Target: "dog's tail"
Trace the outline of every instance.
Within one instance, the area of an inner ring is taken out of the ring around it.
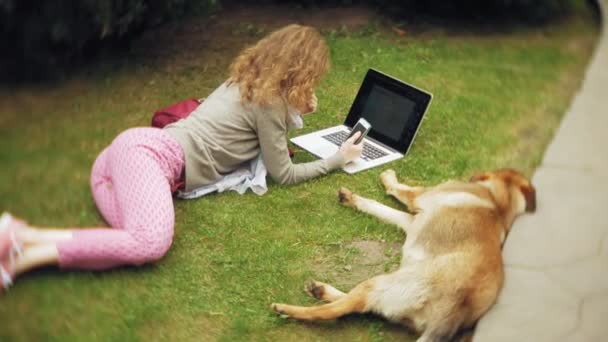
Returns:
[[[430,323],[427,327],[422,335],[417,342],[446,342],[455,341],[455,337],[461,326],[461,321],[447,320],[443,322]]]
[[[463,327],[464,329],[467,320],[468,310],[467,296],[468,291],[462,289],[458,291],[457,299],[452,307],[448,309],[440,315],[437,315],[435,320],[429,321],[425,330],[418,342],[428,341],[433,342],[466,341],[466,337],[463,341],[461,334],[458,334]]]

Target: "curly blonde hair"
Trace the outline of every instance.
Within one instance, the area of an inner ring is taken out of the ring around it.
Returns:
[[[302,113],[307,112],[309,101],[313,98],[314,88],[329,69],[329,50],[325,41],[319,32],[311,27],[292,24],[273,32],[262,39],[256,44],[243,50],[230,67],[230,74],[229,83],[238,83],[243,103],[253,103],[264,106],[289,105],[296,108]]]

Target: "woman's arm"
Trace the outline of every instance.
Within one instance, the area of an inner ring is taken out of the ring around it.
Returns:
[[[335,169],[342,167],[345,163],[343,155],[340,151],[328,158],[306,163],[293,164],[289,157],[286,136],[286,125],[283,113],[272,111],[259,111],[256,115],[257,134],[264,163],[271,177],[277,182],[281,184],[294,184],[317,176],[326,174]]]

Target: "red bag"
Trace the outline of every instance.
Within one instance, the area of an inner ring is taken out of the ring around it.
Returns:
[[[162,128],[167,125],[174,122],[178,121],[186,117],[191,113],[202,103],[203,99],[198,100],[194,99],[188,99],[163,109],[158,110],[153,114],[152,121],[152,126],[155,127]]]

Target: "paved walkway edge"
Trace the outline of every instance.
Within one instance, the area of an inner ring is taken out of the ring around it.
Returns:
[[[504,247],[505,283],[496,304],[479,322],[473,338],[475,342],[500,341],[608,341],[608,90],[608,18],[608,0],[599,0],[602,16],[602,31],[581,88],[570,107],[532,180],[537,189],[538,210],[535,214],[522,216],[514,225]]]

